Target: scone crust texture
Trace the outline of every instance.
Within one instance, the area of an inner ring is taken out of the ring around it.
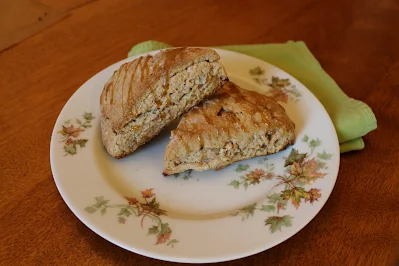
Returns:
[[[176,48],[162,51],[153,56],[149,55],[138,58],[121,66],[112,76],[105,85],[100,99],[101,113],[101,128],[103,145],[112,157],[121,158],[131,153],[154,137],[165,127],[192,107],[198,104],[205,98],[216,92],[227,80],[226,72],[219,61],[220,57],[214,50],[206,48]]]
[[[130,62],[124,64],[117,70],[113,74],[106,84],[100,98],[101,113],[109,119],[113,130],[118,133],[127,123],[145,111],[138,103],[142,102],[153,90],[160,86],[168,86],[168,80],[177,73],[195,64],[206,61],[211,62],[219,61],[220,57],[214,50],[206,48],[197,48],[183,47],[181,48],[168,49],[158,53],[154,56],[150,55],[140,57]]]
[[[256,92],[245,90],[231,82],[226,82],[222,88],[209,99],[194,107],[183,116],[176,130],[172,131],[171,137],[165,152],[165,165],[164,174],[169,175],[191,169],[198,171],[212,169],[218,170],[238,161],[264,155],[275,153],[295,142],[295,125],[287,115],[284,108],[272,99]]]

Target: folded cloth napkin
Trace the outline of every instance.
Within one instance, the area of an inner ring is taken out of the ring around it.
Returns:
[[[369,106],[362,102],[348,97],[339,87],[331,77],[324,71],[319,63],[309,50],[304,42],[300,41],[296,42],[291,41],[281,44],[265,44],[243,45],[220,46],[215,48],[229,50],[249,55],[258,58],[274,65],[282,69],[297,79],[309,89],[319,100],[323,105],[329,114],[334,124],[339,140],[341,153],[356,150],[361,150],[365,147],[362,137],[371,131],[377,128],[377,124],[375,116]],[[147,41],[133,46],[128,55],[128,57],[155,50],[171,47],[171,45],[154,41]]]

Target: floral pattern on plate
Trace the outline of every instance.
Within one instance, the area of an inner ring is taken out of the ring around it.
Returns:
[[[103,215],[106,214],[109,208],[119,208],[118,217],[118,222],[121,224],[126,224],[127,218],[133,215],[137,217],[141,217],[141,221],[140,224],[143,229],[143,222],[147,217],[154,225],[148,229],[148,235],[156,235],[156,245],[165,243],[169,246],[174,247],[174,244],[178,243],[178,240],[170,238],[172,234],[172,230],[168,223],[162,221],[161,216],[166,215],[166,211],[160,208],[160,203],[156,200],[156,196],[153,192],[153,188],[141,191],[141,196],[142,198],[141,203],[136,197],[125,197],[128,203],[126,204],[108,204],[110,200],[105,200],[103,196],[95,197],[96,203],[85,208],[85,212],[92,213],[99,212]]]
[[[255,82],[261,85],[267,85],[270,89],[268,96],[278,102],[287,103],[289,99],[295,102],[299,101],[302,95],[297,89],[295,85],[292,85],[289,79],[285,79],[274,76],[272,76],[270,81],[265,75],[265,70],[260,67],[256,67],[249,70],[249,72]]]
[[[81,148],[85,147],[88,139],[79,138],[80,134],[87,129],[92,127],[91,122],[94,118],[91,112],[84,112],[83,116],[83,120],[76,118],[75,121],[77,125],[76,128],[70,119],[65,121],[63,125],[62,124],[62,129],[57,132],[62,136],[61,142],[64,142],[64,147],[65,155],[77,155],[78,145],[80,149]]]
[[[191,178],[192,176],[192,170],[187,170],[187,171],[180,173],[176,173],[172,175],[177,179],[178,178],[182,178],[183,180],[187,180]]]
[[[247,171],[248,173],[240,177],[240,180],[234,180],[229,184],[238,190],[242,184],[246,190],[249,185],[255,185],[264,180],[276,179],[278,182],[274,187],[283,187],[280,191],[267,196],[267,204],[261,205],[255,203],[245,206],[230,215],[234,216],[240,215],[244,220],[254,216],[255,211],[269,212],[277,214],[269,217],[265,220],[265,225],[269,225],[269,229],[273,233],[280,229],[284,226],[291,227],[293,217],[289,215],[279,216],[280,212],[285,210],[289,201],[297,209],[304,203],[317,201],[321,196],[321,190],[314,187],[306,188],[307,185],[311,185],[319,179],[324,177],[327,174],[320,171],[327,169],[326,162],[331,159],[332,155],[324,151],[313,156],[315,149],[321,145],[321,141],[317,139],[310,139],[306,134],[302,140],[309,145],[310,153],[301,153],[296,149],[292,149],[284,164],[284,174],[280,175],[273,173],[274,166],[267,163],[267,159],[265,157],[265,163],[266,170],[260,169],[249,171],[249,165],[238,165],[236,172],[242,172]]]
[[[274,172],[274,164],[270,164],[267,162],[267,158],[263,158],[258,160],[258,163],[262,165],[265,169],[259,168],[257,168],[241,176],[239,180],[234,180],[229,183],[229,185],[230,185],[237,189],[241,187],[242,186],[246,189],[251,185],[255,185],[260,183],[261,181],[266,180],[270,180],[275,176],[273,170]],[[242,163],[238,164],[235,170],[238,173],[245,172],[251,167],[247,164],[240,164]]]

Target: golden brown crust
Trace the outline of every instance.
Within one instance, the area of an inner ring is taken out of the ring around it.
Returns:
[[[140,146],[151,140],[155,136],[167,125],[204,99],[215,93],[227,80],[226,72],[218,60],[219,56],[214,50],[198,48],[178,48],[164,51],[152,56],[141,57],[129,63],[123,65],[114,74],[106,84],[101,97],[101,127],[103,144],[110,155],[116,158],[121,158],[133,152]]]
[[[293,143],[295,138],[294,133],[296,127],[286,114],[284,108],[272,99],[258,93],[242,89],[231,82],[227,82],[211,99],[203,101],[200,105],[194,107],[184,115],[177,129],[172,132],[171,139],[166,149],[165,156],[165,174],[171,174],[189,169],[199,170],[214,169],[219,169],[236,161],[277,152],[283,149],[288,145]]]
[[[100,102],[102,115],[106,116],[111,122],[112,128],[115,132],[119,132],[126,124],[142,113],[148,111],[143,109],[138,103],[142,101],[156,88],[161,85],[167,86],[169,78],[192,65],[205,61],[212,62],[219,60],[219,56],[214,50],[206,48],[190,48],[184,47],[182,48],[168,49],[158,53],[154,56],[149,55],[138,58],[131,62],[123,64],[111,77],[105,85],[101,95]]]

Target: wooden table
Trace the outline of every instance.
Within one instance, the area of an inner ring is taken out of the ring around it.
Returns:
[[[199,46],[283,42],[290,40],[304,40],[326,70],[349,96],[367,102],[376,113],[379,128],[365,137],[366,150],[342,154],[340,171],[336,187],[324,208],[306,227],[290,239],[271,249],[256,255],[225,264],[233,265],[396,265],[399,261],[399,107],[394,105],[399,103],[399,2],[395,0],[359,0],[245,1],[164,1],[98,0],[76,7],[68,17],[28,39],[0,53],[0,171],[1,175],[0,204],[0,265],[133,265],[172,264],[143,257],[119,248],[92,232],[77,219],[62,200],[53,181],[49,160],[49,146],[51,133],[57,116],[68,99],[81,84],[103,68],[126,57],[128,50],[136,43],[150,39],[154,39],[177,45],[195,45]]]

